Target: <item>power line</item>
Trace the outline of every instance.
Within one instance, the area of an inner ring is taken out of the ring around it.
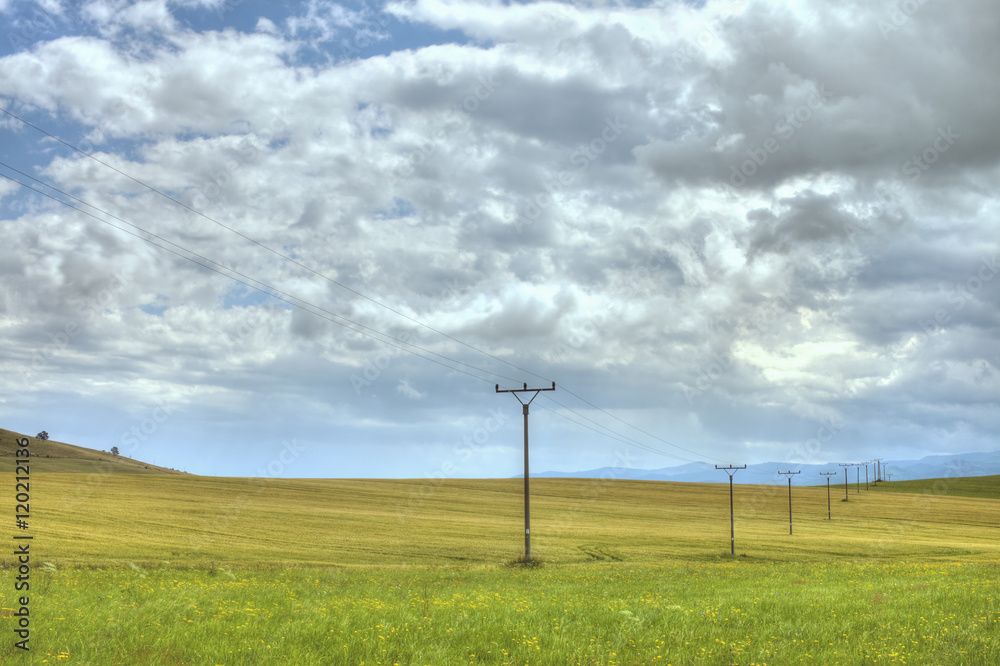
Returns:
[[[417,325],[427,329],[452,341],[515,369],[546,381],[553,381],[550,379],[519,366],[433,327],[428,324],[406,314],[364,293],[344,284],[300,261],[225,224],[198,210],[174,197],[95,156],[82,150],[78,147],[41,127],[32,123],[4,108],[0,107],[0,111],[21,123],[58,142],[78,153],[96,162],[154,193],[228,231],[235,234],[269,252],[323,279],[344,289]],[[728,462],[675,444],[634,425],[603,409],[568,389],[563,388],[566,392],[580,400],[594,409],[611,417],[647,436],[679,450],[714,461],[723,462]],[[518,381],[495,372],[483,369],[423,348],[416,345],[411,345],[418,349],[461,365],[510,381]],[[135,226],[105,211],[57,189],[45,183],[45,185],[64,195],[75,199],[80,202],[133,227]],[[323,310],[332,316],[342,318],[356,325],[376,332],[404,344],[411,344],[375,330],[336,314]],[[685,460],[685,458],[670,455],[649,446],[647,450],[680,460]],[[37,182],[42,182],[5,164],[3,165]],[[582,418],[587,418],[564,405],[560,406]],[[169,243],[167,240],[143,229],[142,231]],[[184,248],[182,249],[196,256],[201,256]],[[302,300],[279,291],[290,298]],[[259,291],[264,291],[251,285],[247,285]],[[490,381],[479,377],[475,377],[483,381]],[[751,473],[762,474],[751,469]],[[226,266],[227,270],[237,273]],[[248,277],[248,279],[258,282],[260,282]],[[92,216],[106,223],[108,222]],[[399,349],[399,345],[392,344]],[[80,210],[74,206],[69,207]],[[308,304],[312,307],[321,308]],[[275,288],[268,286],[271,290]],[[476,376],[465,372],[471,376]],[[50,197],[57,201],[54,197]],[[180,247],[175,244],[170,244]]]
[[[408,345],[425,353],[497,377],[514,382],[513,378],[457,360],[395,337],[299,298],[273,286],[213,260],[116,215],[24,172],[0,160],[0,165],[14,172],[140,232],[148,237],[121,227],[88,211],[5,174],[0,175],[14,183],[132,236],[268,296],[377,341],[488,383],[493,381],[425,356],[403,346]],[[567,411],[607,431],[601,431],[574,420],[559,412],[550,410],[558,416],[605,436],[659,455],[686,462],[702,462],[673,455],[620,434],[566,406],[554,401]],[[181,250],[192,256],[187,256],[176,250]],[[343,322],[359,327],[354,329]],[[151,239],[162,241],[163,245]]]
[[[273,248],[221,222],[190,206],[149,184],[119,169],[38,126],[31,123],[4,108],[0,108],[3,113],[110,169],[124,177],[168,200],[279,257],[294,264],[307,271],[422,327],[516,369],[547,381],[552,381],[500,358],[424,323],[321,272],[280,251]]]
[[[271,297],[377,341],[391,346],[488,383],[492,381],[417,353],[403,346],[408,345],[424,352],[496,377],[516,381],[511,378],[443,355],[405,341],[306,301],[208,258],[132,223],[43,182],[1,161],[0,165],[42,184],[63,195],[79,201],[85,205],[165,243],[193,255],[188,256],[134,232],[118,226],[68,202],[62,200],[5,174],[0,175],[11,181],[74,210],[209,270]],[[342,322],[346,322],[365,330],[358,330]],[[386,340],[371,333],[383,336]]]
[[[568,389],[563,388],[563,390],[595,409],[646,435],[677,449],[718,462],[723,462],[727,463],[731,461],[724,460],[701,454],[697,452],[675,444],[659,437],[623,420],[619,417],[605,410],[598,407],[589,401]],[[557,404],[561,404],[550,398],[548,398]]]
[[[584,415],[566,406],[549,396],[544,396],[549,400],[567,411],[615,435],[615,439],[636,446],[645,450],[678,460],[686,462],[702,462],[704,461],[686,458],[665,452],[661,450],[638,441],[611,429]],[[584,426],[601,434],[607,434],[600,431]],[[554,410],[549,410],[556,414],[560,414]],[[581,423],[578,425],[585,425]]]

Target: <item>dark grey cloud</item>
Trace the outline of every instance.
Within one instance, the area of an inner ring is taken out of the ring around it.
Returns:
[[[675,456],[744,462],[789,458],[826,423],[837,422],[836,435],[808,455],[816,461],[865,459],[881,449],[925,453],[995,448],[1000,296],[996,239],[998,15],[992,2],[975,2],[963,11],[929,2],[888,30],[890,9],[848,2],[831,5],[745,4],[720,24],[721,3],[657,8],[565,6],[556,16],[527,16],[552,7],[479,5],[474,12],[449,12],[420,2],[393,10],[400,19],[465,32],[470,43],[399,48],[371,58],[290,67],[286,57],[300,47],[279,34],[198,31],[175,24],[139,56],[108,27],[107,38],[58,36],[0,61],[0,85],[35,121],[92,141],[101,156],[224,223],[393,308],[486,351],[480,354],[304,270],[84,159],[51,147],[25,155],[26,166],[122,217],[316,305],[471,366],[420,359],[320,318],[234,287],[231,281],[39,198],[1,189],[0,307],[6,416],[41,418],[57,399],[73,414],[93,413],[103,438],[127,428],[163,398],[176,409],[160,433],[210,439],[234,451],[254,432],[266,435],[230,470],[223,455],[206,472],[252,473],[284,436],[307,443],[310,474],[429,475],[457,457],[453,448],[504,404],[510,421],[460,466],[462,475],[516,475],[519,407],[493,393],[493,383],[544,382],[547,378],[662,439],[649,438],[559,390],[553,397],[594,419]],[[627,446],[564,420],[557,404],[538,399],[538,463],[550,468],[598,468]],[[659,468],[676,458],[635,449],[633,464]],[[80,326],[61,349],[51,346],[69,322]],[[143,444],[165,455],[167,435]],[[75,62],[74,80],[52,73]],[[123,270],[128,277],[112,291],[106,285]]]

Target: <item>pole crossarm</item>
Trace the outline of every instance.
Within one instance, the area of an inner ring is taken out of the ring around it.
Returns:
[[[838,465],[844,468],[845,476],[845,501],[849,501],[848,488],[848,467],[856,466],[852,463],[839,463]]]
[[[828,520],[832,520],[831,504],[830,495],[830,477],[837,474],[836,472],[820,472],[821,475],[826,477],[827,482],[828,498]]]
[[[529,466],[529,451],[528,424],[529,406],[541,391],[554,391],[556,387],[553,380],[551,388],[528,388],[527,384],[523,382],[523,388],[499,390],[499,384],[494,385],[496,393],[512,393],[523,406],[524,432],[524,523],[525,551],[524,558],[526,562],[531,562],[530,521]],[[531,392],[535,394],[526,402],[516,394]]]
[[[791,478],[793,475],[800,474],[801,470],[794,472],[791,471],[783,472],[778,471],[777,474],[786,476],[788,480],[789,506],[789,534],[792,535],[792,507],[791,484]]]
[[[523,384],[523,388],[519,389],[508,389],[500,390],[498,384],[495,385],[495,389],[496,393],[512,393],[533,392],[537,395],[538,392],[545,391],[552,391],[556,389],[555,383],[553,380],[551,388],[528,388],[526,383]],[[530,401],[529,399],[528,405],[535,397],[534,395]],[[520,401],[519,396],[514,396]]]
[[[729,477],[730,493],[731,525],[731,554],[735,556],[734,525],[733,492],[733,477],[737,470],[746,469],[746,465],[745,464],[741,466],[723,466],[715,465],[715,469],[720,469],[725,471]]]

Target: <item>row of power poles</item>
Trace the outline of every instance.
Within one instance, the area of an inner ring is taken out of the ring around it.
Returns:
[[[875,464],[875,482],[877,483],[882,480],[884,468],[881,458],[863,463],[838,464],[844,468],[845,476],[845,501],[849,500],[848,486],[849,482],[847,468],[852,467],[857,467],[857,492],[860,493],[860,466],[864,464],[866,471],[866,490],[869,490],[869,481],[868,464]],[[736,466],[722,466],[716,465],[715,468],[726,472],[729,477],[730,495],[731,554],[735,555],[734,515],[733,492],[733,476],[737,470],[746,469],[746,465]],[[777,472],[777,474],[787,476],[788,482],[789,528],[789,535],[793,534],[791,480],[792,476],[800,474],[802,470],[796,471]],[[832,520],[832,515],[830,485],[830,477],[836,475],[836,472],[819,472],[827,479],[828,511],[828,520]]]
[[[524,557],[525,562],[531,562],[530,517],[528,416],[530,403],[543,391],[555,391],[555,381],[552,386],[543,388],[529,388],[525,382],[521,389],[500,390],[498,383],[495,387],[496,393],[511,393],[522,405],[524,432],[524,529],[525,546]],[[839,464],[845,469],[845,501],[849,500],[848,485],[848,467],[858,467],[857,492],[860,492],[860,466],[864,464],[866,471],[866,491],[869,483],[868,464],[875,464],[875,483],[881,481],[884,467],[880,458],[864,463]],[[746,464],[739,466],[714,466],[718,469],[724,470],[729,477],[730,495],[731,554],[735,555],[734,506],[733,499],[733,477],[737,470],[746,469]],[[789,534],[792,535],[792,508],[791,477],[802,471],[789,471],[777,473],[788,478]],[[828,503],[828,519],[832,519],[830,492],[830,477],[837,472],[820,472],[827,477]],[[526,402],[520,397],[520,393],[534,393]]]

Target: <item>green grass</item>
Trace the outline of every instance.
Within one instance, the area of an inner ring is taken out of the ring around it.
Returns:
[[[532,482],[532,547],[541,568],[516,564],[524,546],[521,480],[379,480],[247,479],[123,473],[122,467],[87,467],[93,455],[55,448],[64,459],[31,460],[32,651],[28,656],[14,651],[11,612],[16,564],[12,547],[1,551],[0,659],[23,663],[122,664],[780,664],[1000,664],[1000,568],[1000,499],[960,496],[988,479],[948,479],[950,492],[905,493],[894,482],[869,491],[832,492],[832,520],[827,520],[827,488],[792,487],[794,534],[789,536],[786,486],[736,486],[736,558],[729,554],[729,490],[727,485],[538,478]],[[12,483],[0,504],[11,521],[15,510]],[[14,459],[0,457],[0,473],[12,480]],[[87,473],[67,471],[82,463]]]
[[[816,563],[770,563],[738,558],[725,562],[652,566],[602,562],[531,569],[481,568],[288,569],[267,571],[127,568],[41,572],[34,602],[36,662],[87,664],[525,664],[548,665],[583,664],[991,664],[1000,663],[1000,586],[997,565],[950,562],[906,563],[855,561]],[[11,572],[2,572],[0,586],[10,585]],[[8,643],[0,651],[5,660],[14,654]]]
[[[957,496],[1000,500],[1000,475],[976,477],[959,477],[905,481],[884,482],[877,485],[876,489],[881,492],[891,492],[943,496]]]

